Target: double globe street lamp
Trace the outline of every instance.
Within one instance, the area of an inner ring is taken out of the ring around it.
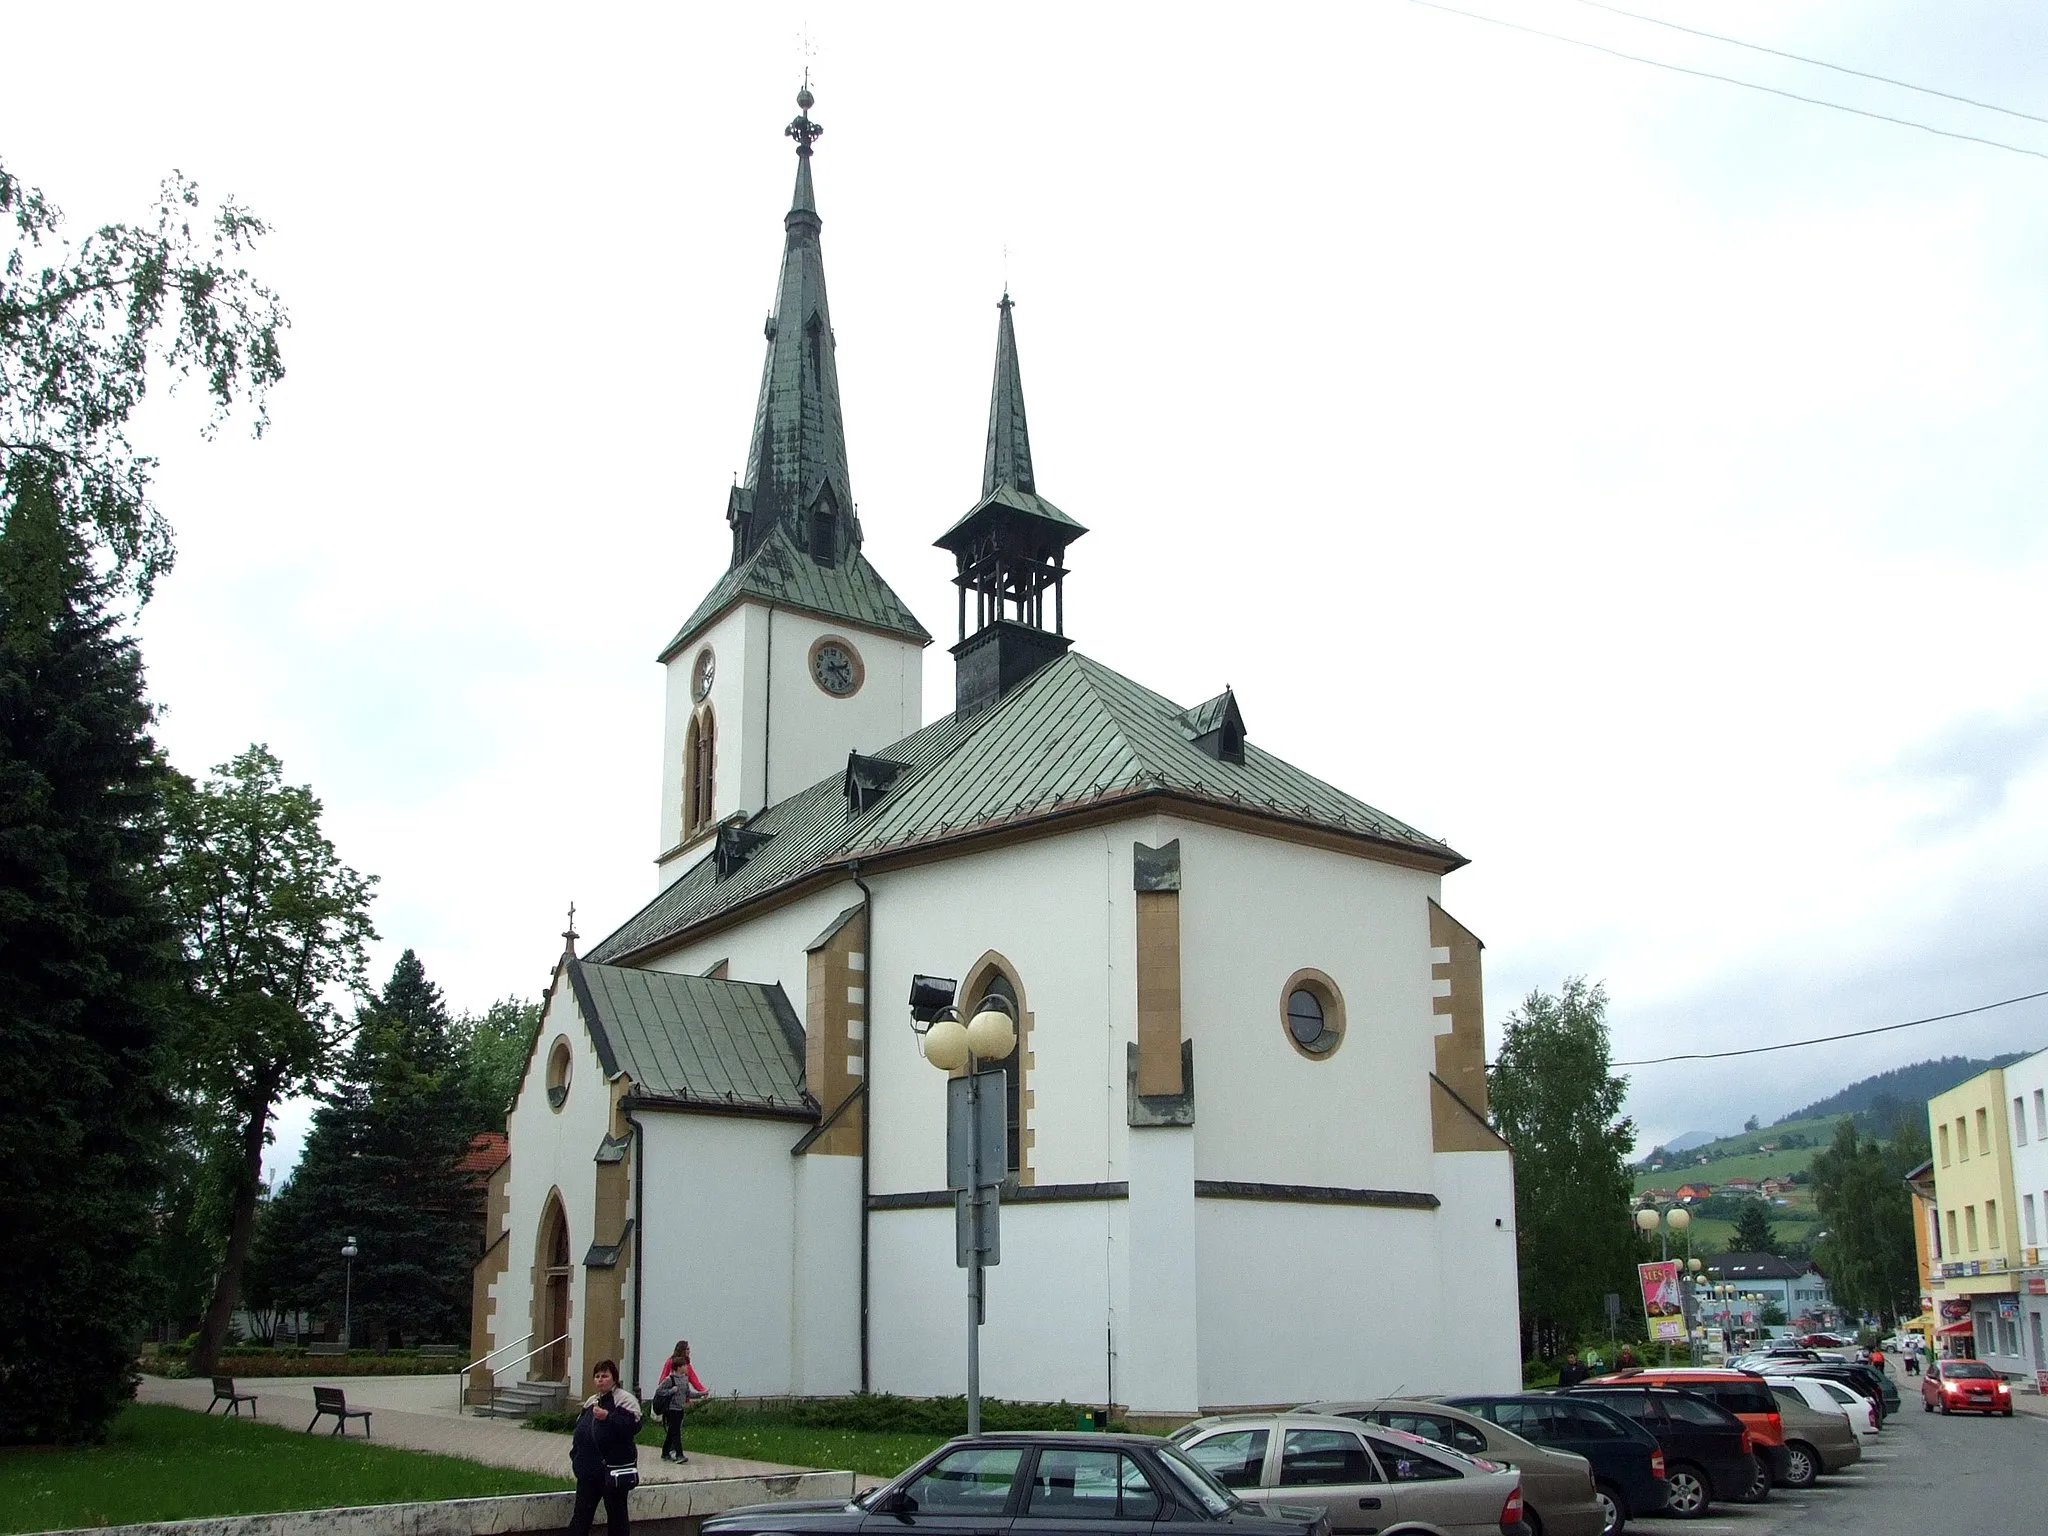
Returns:
[[[1659,1233],[1661,1259],[1669,1261],[1670,1235],[1679,1234],[1686,1236],[1688,1252],[1690,1244],[1689,1233],[1692,1218],[1688,1210],[1678,1205],[1662,1209],[1646,1206],[1636,1211],[1635,1222],[1644,1234]],[[1698,1259],[1688,1257],[1679,1264],[1681,1319],[1688,1342],[1689,1354],[1695,1347],[1692,1332],[1692,1310],[1690,1288],[1703,1267]],[[1668,1337],[1665,1342],[1666,1365],[1670,1364],[1671,1347]]]
[[[980,1070],[980,1063],[1002,1061],[1015,1050],[1018,1028],[1009,1003],[998,995],[985,996],[964,1024],[954,1003],[958,985],[953,979],[913,976],[910,998],[912,1028],[926,1062],[949,1075],[947,1135],[948,1184],[956,1193],[956,1262],[968,1271],[967,1393],[967,1433],[980,1433],[979,1328],[985,1317],[984,1266],[999,1263],[999,1188],[1008,1171],[1008,1110],[1004,1072]]]

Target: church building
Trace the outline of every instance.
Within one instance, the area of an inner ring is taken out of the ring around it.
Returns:
[[[1016,1016],[1018,1046],[1001,1064],[1009,1116],[999,1265],[988,1271],[981,1386],[992,1397],[1101,1404],[1145,1415],[1392,1393],[1512,1390],[1520,1385],[1512,1160],[1487,1121],[1479,941],[1442,906],[1442,878],[1467,862],[1447,845],[1259,748],[1255,700],[1172,701],[1085,654],[1065,631],[1064,586],[1084,526],[1043,495],[1032,458],[1012,304],[1003,296],[981,487],[936,543],[954,555],[953,711],[921,719],[929,631],[867,558],[850,477],[811,163],[819,129],[799,95],[795,192],[744,482],[729,494],[730,563],[659,654],[667,679],[657,895],[583,954],[569,933],[506,1127],[511,1155],[494,1176],[474,1289],[474,1354],[497,1351],[500,1381],[581,1383],[608,1356],[644,1391],[679,1337],[715,1391],[753,1396],[962,1392],[966,1301],[947,1174],[946,1075],[924,1059],[907,1003],[914,975],[954,978],[962,1017],[998,997]]]

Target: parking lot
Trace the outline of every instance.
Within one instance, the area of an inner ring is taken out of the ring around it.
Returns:
[[[1909,1393],[1902,1412],[1892,1418],[1860,1464],[1803,1492],[1776,1491],[1763,1506],[1716,1505],[1708,1517],[1690,1522],[1661,1518],[1634,1521],[1630,1530],[1671,1536],[1808,1536],[1812,1533],[1951,1531],[1976,1536],[2038,1536],[2048,1528],[2048,1417],[2024,1410],[2010,1419],[1925,1415]]]

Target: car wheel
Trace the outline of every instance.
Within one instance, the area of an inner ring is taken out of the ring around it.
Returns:
[[[1940,1403],[1939,1412],[1945,1416],[1952,1414],[1952,1407],[1945,1396]]]
[[[1763,1457],[1755,1455],[1752,1459],[1754,1469],[1751,1483],[1740,1498],[1741,1503],[1762,1503],[1769,1499],[1772,1487],[1772,1478],[1769,1464]]]
[[[1798,1442],[1787,1442],[1787,1466],[1782,1480],[1783,1486],[1796,1489],[1804,1489],[1812,1486],[1818,1476],[1819,1462],[1817,1455],[1810,1446]]]
[[[1601,1508],[1603,1517],[1602,1536],[1621,1536],[1628,1523],[1629,1511],[1626,1499],[1614,1485],[1602,1482],[1596,1485],[1595,1497]]]
[[[1530,1507],[1525,1502],[1523,1510],[1522,1520],[1530,1536],[1542,1536],[1543,1530],[1543,1523],[1538,1511]]]
[[[1696,1468],[1683,1464],[1672,1467],[1667,1474],[1667,1503],[1665,1512],[1681,1519],[1699,1518],[1708,1512],[1710,1505],[1710,1491],[1704,1475]]]
[[[1931,1401],[1923,1397],[1923,1410],[1928,1413],[1932,1413],[1935,1407]]]
[[[2001,1412],[2001,1416],[2009,1418],[2013,1416],[2014,1411],[2010,1406]]]

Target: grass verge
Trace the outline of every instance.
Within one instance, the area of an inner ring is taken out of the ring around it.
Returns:
[[[901,1432],[881,1432],[776,1426],[697,1428],[686,1424],[684,1442],[687,1453],[719,1455],[790,1466],[832,1470],[847,1470],[890,1478],[945,1442],[946,1436]],[[661,1443],[662,1427],[656,1422],[643,1436],[643,1458],[650,1459]]]
[[[385,1446],[159,1405],[137,1404],[123,1409],[102,1446],[79,1448],[10,1448],[0,1451],[0,1532],[21,1532],[279,1511],[555,1491],[573,1486],[571,1481]]]

